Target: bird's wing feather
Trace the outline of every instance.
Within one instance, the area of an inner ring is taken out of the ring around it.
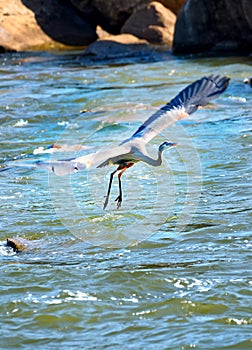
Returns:
[[[102,167],[107,165],[111,163],[112,164],[119,158],[127,154],[130,150],[130,146],[124,145],[116,146],[111,148],[103,149],[95,153],[88,154],[80,157],[69,159],[64,160],[46,161],[38,161],[33,164],[40,168],[48,171],[60,176],[68,175],[72,173],[76,172],[80,170],[84,170],[94,166]]]
[[[130,139],[124,141],[123,143],[140,137],[144,143],[148,142],[158,134],[168,127],[168,126],[181,119],[186,117],[196,111],[198,107],[207,105],[212,99],[217,98],[220,94],[226,90],[229,80],[227,77],[218,75],[210,75],[210,76],[201,78],[188,86],[184,89],[173,99],[147,119],[132,136]]]
[[[94,153],[79,157],[72,161],[78,168],[82,169],[83,167],[86,168],[93,167],[91,166],[101,167],[105,166],[111,163],[111,164],[115,164],[118,159],[118,157],[122,157],[130,152],[130,145],[120,145],[105,149],[104,148]]]

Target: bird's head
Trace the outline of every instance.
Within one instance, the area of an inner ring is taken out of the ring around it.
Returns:
[[[165,141],[165,142],[162,143],[159,147],[159,152],[163,152],[165,149],[169,149],[169,148],[177,146],[177,143]]]

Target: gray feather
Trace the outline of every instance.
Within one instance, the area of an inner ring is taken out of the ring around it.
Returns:
[[[131,139],[136,138],[144,138],[145,143],[149,141],[176,120],[176,112],[177,114],[177,120],[181,118],[180,113],[191,114],[197,110],[199,106],[205,106],[213,99],[217,97],[226,90],[229,80],[227,77],[218,75],[210,75],[210,76],[201,78],[188,86],[180,92],[177,96],[155,113],[140,126],[137,131],[133,134]]]

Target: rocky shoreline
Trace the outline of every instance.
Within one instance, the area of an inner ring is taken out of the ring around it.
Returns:
[[[158,1],[138,0],[46,0],[10,0],[6,1],[0,0],[0,11],[1,15],[0,28],[0,52],[13,51],[45,51],[55,49],[65,49],[72,50],[77,48],[83,50],[83,56],[93,60],[152,55],[153,51],[169,51],[175,54],[207,53],[224,54],[229,53],[247,55],[251,53],[252,41],[252,2],[248,0],[242,0],[238,2],[233,0],[162,0]]]

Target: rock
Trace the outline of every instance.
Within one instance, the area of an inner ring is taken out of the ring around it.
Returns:
[[[91,58],[93,60],[105,60],[109,59],[141,56],[151,54],[152,50],[151,46],[144,40],[138,38],[130,34],[122,34],[118,35],[110,35],[101,39],[99,39],[93,43],[89,45],[87,49],[84,51],[83,56]]]
[[[108,0],[92,0],[93,5],[100,14],[100,24],[102,28],[111,33],[116,34],[120,33],[120,30],[125,21],[126,21],[133,12],[134,9],[141,5],[146,4],[150,2],[149,0]]]
[[[16,51],[36,49],[48,49],[56,47],[69,46],[84,46],[95,40],[97,36],[94,25],[92,25],[82,18],[74,8],[65,1],[63,6],[61,0],[47,0],[46,2],[42,0],[0,0],[0,43],[1,51],[10,50]]]
[[[178,12],[184,4],[185,4],[186,0],[159,0],[160,4],[161,3],[167,8],[177,15]]]
[[[121,29],[121,33],[129,33],[134,35],[140,38],[145,39],[151,43],[156,44],[167,45],[171,47],[173,39],[174,29],[176,18],[175,14],[165,7],[160,3],[154,1],[138,10],[134,11],[134,12],[125,23]]]
[[[108,36],[111,35],[102,28],[98,25],[96,28],[96,32],[99,39],[103,39],[103,38]]]
[[[16,237],[14,238],[8,238],[7,241],[7,246],[11,247],[14,251],[18,253],[20,252],[24,252],[30,249],[38,247],[39,241],[34,241],[28,240],[20,237]]]
[[[147,6],[152,0],[85,0],[70,0],[73,5],[80,11],[83,17],[90,21],[90,20],[100,26],[107,31],[113,34],[119,34],[121,28],[127,19],[132,15],[133,11],[143,6]],[[187,0],[156,0],[163,4],[166,8],[170,9],[173,13],[177,14],[179,10],[185,2]]]
[[[173,50],[175,54],[187,54],[203,52],[218,52],[246,53],[251,53],[252,43],[252,0],[242,0],[238,1],[234,0],[188,0],[178,14],[175,30],[173,45]]]
[[[94,6],[92,5],[92,1],[88,0],[70,0],[70,2],[84,15],[85,15],[86,11],[88,15],[93,12],[94,12]]]
[[[98,25],[100,21],[100,15],[98,11],[95,7],[93,3],[93,0],[68,0],[77,10],[81,15],[82,17],[83,18],[94,25]]]

